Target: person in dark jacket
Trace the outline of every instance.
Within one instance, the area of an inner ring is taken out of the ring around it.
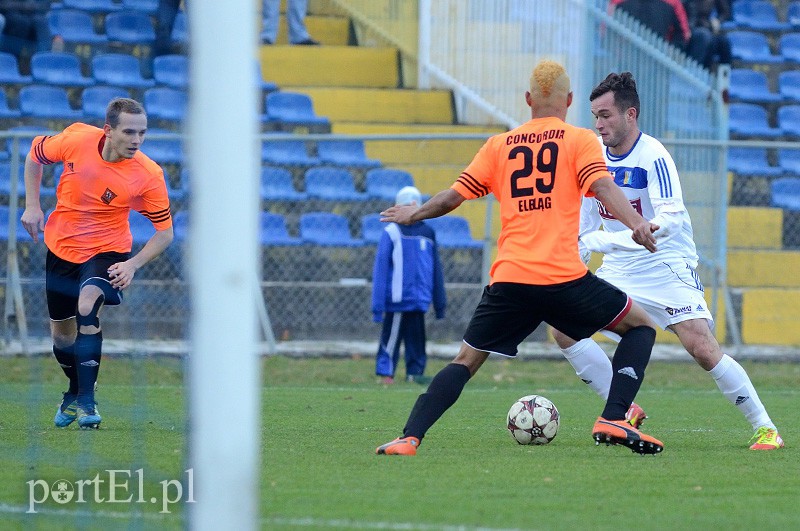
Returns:
[[[406,380],[410,382],[428,383],[423,375],[427,361],[425,323],[425,314],[432,302],[437,319],[442,319],[445,313],[446,301],[443,272],[433,229],[426,223],[420,222],[410,225],[387,224],[379,242],[373,272],[372,306],[373,320],[383,324],[376,360],[376,375],[382,378],[382,383],[393,383],[399,358],[400,342],[405,344]],[[414,186],[406,186],[397,193],[395,204],[400,205],[421,205],[421,194]]]

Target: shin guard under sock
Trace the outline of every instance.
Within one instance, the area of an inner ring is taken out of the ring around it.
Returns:
[[[419,396],[410,414],[403,432],[404,436],[412,436],[422,440],[428,430],[444,413],[450,407],[456,402],[464,387],[471,377],[470,371],[465,365],[450,363],[433,378],[426,392]]]
[[[79,402],[86,401],[94,402],[94,386],[98,375],[101,357],[102,337],[102,331],[95,334],[84,334],[79,332],[74,347],[77,365],[78,387],[78,396]]]
[[[655,340],[656,333],[654,329],[648,326],[639,326],[631,329],[623,335],[612,359],[612,366],[613,374],[608,398],[602,416],[605,420],[623,420],[627,411],[639,390],[643,380],[646,367],[650,358]]]
[[[53,353],[64,373],[69,380],[69,387],[68,391],[70,394],[77,395],[78,391],[78,378],[74,348],[74,344],[63,349],[53,346]]]

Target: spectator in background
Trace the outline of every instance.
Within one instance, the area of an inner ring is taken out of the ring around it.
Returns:
[[[374,265],[372,300],[373,321],[384,322],[376,358],[376,373],[384,383],[392,383],[399,359],[400,341],[405,345],[406,380],[410,382],[429,383],[423,376],[427,358],[426,353],[425,315],[432,301],[437,319],[443,319],[446,306],[443,272],[433,229],[423,221],[408,225],[392,223],[386,226],[379,242]],[[396,197],[395,205],[421,205],[421,194],[414,186],[401,188]]]
[[[55,48],[57,52],[60,43],[55,43],[48,24],[47,17],[51,2],[50,0],[20,0],[12,1],[0,0],[0,15],[4,20],[4,26],[2,30],[2,51],[11,53],[19,58],[28,57],[37,51],[49,51]]]
[[[688,48],[687,54],[708,69],[712,70],[715,64],[730,64],[732,60],[730,39],[720,31],[722,22],[729,20],[731,16],[731,8],[729,0],[683,0],[688,17],[692,33]]]
[[[640,22],[670,44],[684,51],[687,49],[691,37],[691,33],[686,12],[680,0],[611,0],[608,9],[610,14],[618,8]]]
[[[171,36],[174,22],[182,2],[182,0],[159,0],[156,15],[156,40],[154,44],[153,56],[167,55],[172,53],[172,41]]]
[[[288,40],[289,44],[298,45],[319,45],[319,42],[310,37],[305,25],[305,18],[307,14],[307,0],[287,0],[287,12]],[[261,35],[261,39],[264,44],[272,45],[276,42],[279,24],[280,14],[280,0],[263,0],[262,8],[263,28]]]

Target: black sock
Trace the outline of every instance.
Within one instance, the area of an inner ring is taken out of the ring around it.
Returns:
[[[469,369],[462,364],[450,363],[433,378],[426,392],[419,396],[410,414],[403,432],[404,436],[413,436],[422,440],[428,430],[444,413],[450,407],[455,403],[471,376]]]
[[[83,334],[79,332],[74,347],[77,365],[78,387],[78,396],[79,402],[94,402],[94,385],[97,379],[101,358],[102,336],[102,331],[95,334]]]
[[[639,326],[631,329],[622,336],[612,360],[612,367],[613,373],[608,397],[602,417],[607,420],[622,420],[639,390],[643,380],[646,367],[649,361],[655,340],[656,333],[654,329],[648,326]]]
[[[61,349],[53,345],[53,352],[57,360],[63,371],[69,380],[69,387],[68,392],[76,395],[78,392],[78,380],[75,356],[74,347],[74,345]]]

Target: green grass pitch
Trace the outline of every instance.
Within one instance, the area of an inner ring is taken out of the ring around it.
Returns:
[[[664,453],[656,456],[639,456],[622,447],[595,446],[589,431],[603,404],[562,361],[490,360],[467,386],[461,398],[429,432],[416,457],[375,456],[374,447],[397,436],[417,395],[425,389],[415,384],[377,385],[371,359],[295,359],[280,357],[263,360],[260,527],[264,529],[544,529],[583,528],[696,529],[798,528],[800,524],[797,507],[800,463],[795,449],[800,439],[800,364],[743,362],[788,446],[777,452],[749,452],[750,425],[717,390],[712,380],[696,364],[652,362],[638,401],[650,415],[643,428],[666,443]],[[104,358],[97,401],[104,421],[98,432],[53,428],[52,418],[63,384],[59,367],[49,358],[0,358],[0,526],[4,529],[183,529],[186,497],[162,512],[164,481],[186,479],[186,408],[182,361],[174,358]],[[117,499],[133,496],[128,503],[57,503],[50,498],[29,515],[29,481],[88,480],[110,469],[132,471],[127,488],[117,492]],[[534,393],[551,398],[561,413],[561,428],[555,440],[547,446],[517,446],[504,427],[506,411],[517,397]],[[431,375],[447,362],[433,359],[427,371]]]

